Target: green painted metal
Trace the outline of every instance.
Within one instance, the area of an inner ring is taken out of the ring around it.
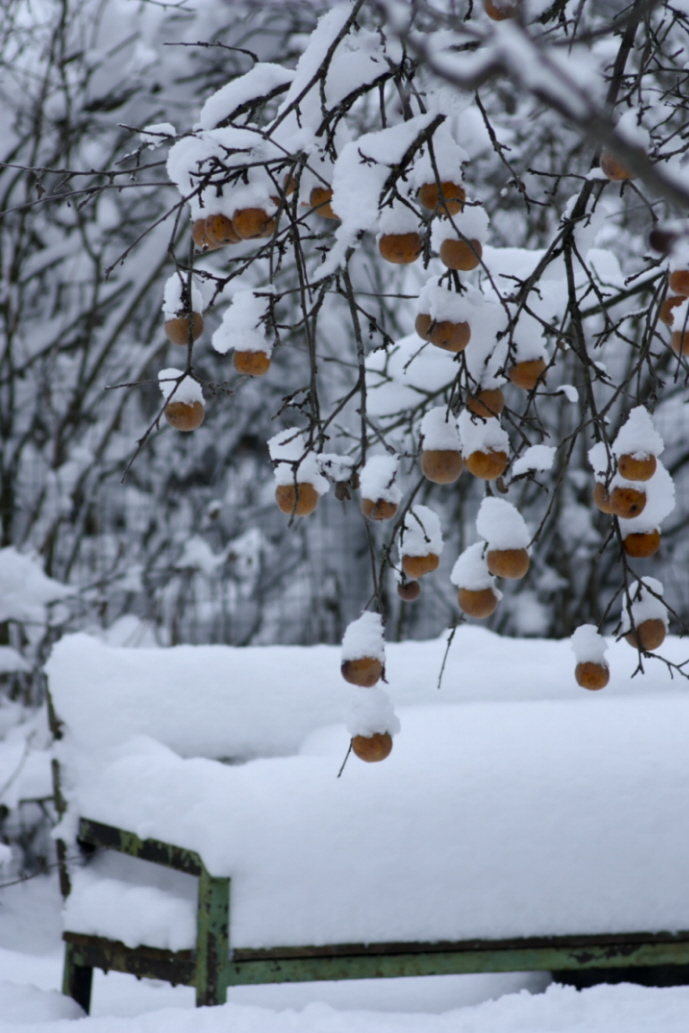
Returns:
[[[114,850],[195,876],[200,876],[205,869],[202,860],[196,852],[154,839],[141,840],[136,834],[123,829],[82,818],[79,825],[79,841],[96,847]]]
[[[415,945],[409,944],[404,953],[365,953],[348,955],[331,953],[325,948],[323,954],[303,957],[270,957],[268,950],[265,957],[242,958],[238,950],[230,961],[230,985],[237,985],[328,980],[360,979],[496,972],[551,970],[564,971],[591,968],[615,968],[631,966],[689,965],[689,938],[675,942],[583,944],[579,947],[551,945],[532,946],[526,939],[520,947],[492,948],[489,941],[480,949],[414,950]]]
[[[221,1004],[226,1002],[229,977],[229,920],[230,880],[226,878],[213,878],[204,868],[199,878],[198,888],[197,935],[195,980],[197,1006]]]
[[[320,947],[284,947],[261,950],[237,949],[230,953],[229,936],[230,879],[211,877],[197,853],[157,840],[144,840],[125,830],[82,818],[79,831],[80,841],[165,865],[198,877],[197,941],[195,951],[174,952],[145,947],[131,949],[118,942],[66,932],[64,991],[88,1009],[93,967],[108,969],[195,986],[197,1006],[225,1003],[228,986],[256,984],[494,972],[549,970],[563,972],[661,966],[689,966],[689,932],[549,937],[496,941],[467,940],[448,943],[420,943],[336,944]]]
[[[93,973],[93,968],[81,955],[77,947],[67,942],[65,952],[63,972],[62,993],[74,999],[84,1010],[88,1015],[90,1007]]]

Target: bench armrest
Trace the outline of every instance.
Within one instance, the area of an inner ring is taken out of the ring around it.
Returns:
[[[225,1004],[229,973],[229,908],[230,878],[214,877],[209,874],[198,853],[155,839],[142,839],[129,831],[83,818],[79,822],[78,841],[83,844],[117,851],[198,877],[197,938],[194,965],[194,981],[197,1005]]]
[[[196,852],[154,839],[142,840],[132,832],[81,817],[79,824],[78,841],[83,844],[117,851],[198,877],[205,873],[205,867],[201,858]]]

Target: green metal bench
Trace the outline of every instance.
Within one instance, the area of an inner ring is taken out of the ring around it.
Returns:
[[[689,966],[689,929],[680,932],[676,923],[665,932],[656,925],[652,930],[601,932],[600,927],[589,934],[531,935],[505,938],[438,939],[432,942],[335,942],[310,946],[303,943],[262,947],[230,942],[232,895],[230,878],[210,874],[199,852],[156,838],[140,838],[129,829],[118,828],[85,811],[79,817],[76,843],[85,857],[107,850],[172,869],[198,879],[195,945],[189,949],[171,950],[149,945],[129,946],[111,937],[69,930],[64,933],[65,961],[63,990],[88,1012],[94,968],[117,971],[195,987],[197,1006],[223,1004],[229,987],[254,984],[494,972],[550,971],[568,978],[619,974],[671,965],[681,982],[682,966]],[[75,847],[58,841],[62,892],[67,896],[70,890],[70,867],[67,856]],[[665,696],[667,728],[679,728],[683,710]],[[67,808],[60,782],[61,774],[57,758],[54,762],[55,795],[59,812],[64,815]],[[520,707],[532,714],[539,705],[533,703],[492,705],[514,714]],[[577,714],[585,713],[579,728],[580,739],[588,738],[588,709],[576,703]],[[51,724],[59,746],[63,728],[51,707]],[[473,705],[460,711],[463,725],[476,710]],[[416,903],[412,897],[399,902],[413,915]],[[643,715],[637,715],[636,735],[645,735]],[[591,731],[604,713],[591,711]],[[488,724],[485,741],[492,743],[496,737]],[[637,770],[638,754],[629,758],[630,770]],[[562,727],[569,734],[569,711]],[[290,755],[284,762],[302,762]],[[624,715],[626,702],[614,719]],[[678,706],[687,706],[677,693]],[[246,770],[220,767],[226,772]]]
[[[169,951],[143,946],[132,949],[116,941],[66,931],[63,991],[89,1012],[93,969],[110,970],[195,987],[197,1006],[225,1004],[228,987],[240,985],[392,977],[545,970],[563,973],[648,967],[689,965],[689,932],[670,934],[641,934],[545,937],[492,941],[472,940],[430,943],[336,944],[324,947],[279,947],[267,949],[230,949],[229,934],[230,879],[210,877],[197,853],[154,840],[141,840],[127,831],[81,819],[79,841],[87,847],[116,850],[199,877],[196,951]]]

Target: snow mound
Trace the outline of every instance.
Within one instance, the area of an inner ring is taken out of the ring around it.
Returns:
[[[643,406],[638,406],[631,411],[627,420],[620,429],[615,440],[612,450],[617,459],[624,454],[630,454],[638,458],[644,458],[650,455],[659,456],[664,449],[664,443],[662,437],[655,429],[651,416]]]
[[[375,501],[381,499],[398,505],[402,496],[402,492],[396,480],[399,462],[398,456],[384,455],[377,455],[369,458],[360,473],[360,486],[362,498],[369,499]]]
[[[350,623],[345,631],[342,643],[342,662],[367,657],[375,658],[384,663],[385,657],[384,629],[381,614],[365,611],[358,619]]]
[[[349,706],[346,717],[346,727],[351,737],[361,735],[369,738],[374,735],[387,733],[394,736],[400,731],[400,723],[394,712],[388,693],[378,688],[360,688],[354,690],[354,697]]]
[[[477,530],[489,545],[491,549],[501,550],[524,549],[528,547],[531,537],[526,524],[523,518],[515,506],[505,500],[492,497],[485,497],[481,503],[476,520]]]
[[[415,556],[426,556],[430,554],[440,555],[443,548],[443,540],[440,520],[436,513],[428,507],[423,505],[414,505],[405,516],[404,522],[399,535],[399,549],[400,555]]]
[[[593,662],[607,665],[605,654],[607,650],[606,640],[598,632],[594,625],[586,624],[578,627],[573,634],[571,640],[577,663]]]

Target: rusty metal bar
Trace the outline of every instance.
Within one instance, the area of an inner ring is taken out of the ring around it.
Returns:
[[[262,950],[242,949],[233,952],[225,971],[229,985],[413,976],[535,970],[572,971],[689,964],[689,932],[674,934],[628,934],[617,936],[531,938],[501,941],[466,941],[430,944],[339,944],[322,947],[276,948]],[[204,995],[203,1003],[220,1003],[224,1000],[222,955],[215,975],[210,951],[206,950],[203,971],[211,971],[203,989],[199,981],[200,963],[193,951],[174,952],[146,947],[132,948],[100,938],[65,932],[64,939],[72,946],[71,965],[115,970],[197,987],[197,999]],[[212,895],[208,915],[220,915],[219,898]],[[211,950],[220,951],[223,929]]]
[[[190,950],[177,952],[144,946],[133,948],[126,947],[122,942],[84,934],[66,932],[62,935],[66,945],[66,956],[70,957],[72,964],[91,969],[98,968],[106,972],[115,971],[132,974],[140,978],[149,978],[167,981],[175,985],[195,985],[195,961],[194,952]]]

